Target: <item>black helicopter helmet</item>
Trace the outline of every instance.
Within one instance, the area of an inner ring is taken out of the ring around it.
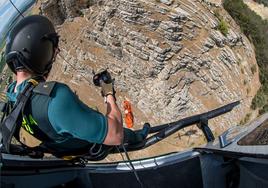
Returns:
[[[31,15],[33,16],[28,16],[19,21],[11,30],[7,38],[6,44],[5,57],[6,62],[15,75],[17,71],[21,69],[26,69],[31,72],[38,75],[44,75],[48,73],[51,69],[54,59],[55,54],[58,47],[59,37],[57,34],[53,25],[49,19],[43,16],[37,15]]]

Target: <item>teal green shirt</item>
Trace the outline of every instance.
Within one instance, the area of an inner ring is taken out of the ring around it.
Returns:
[[[103,143],[108,131],[107,118],[102,114],[90,108],[81,101],[79,99],[71,90],[67,85],[60,83],[56,83],[51,95],[51,99],[49,103],[48,110],[48,118],[52,126],[58,134],[63,135],[65,132],[71,135],[75,138],[85,140],[91,143]],[[13,92],[16,84],[16,82],[14,82],[8,87],[7,96],[10,101],[16,102],[16,98],[19,92],[23,90],[27,82],[25,81],[17,87],[17,92],[15,93]]]

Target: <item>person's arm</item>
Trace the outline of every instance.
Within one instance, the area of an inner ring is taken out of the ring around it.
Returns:
[[[106,116],[101,113],[94,110],[90,108],[81,101],[79,99],[71,90],[68,86],[60,83],[57,83],[53,89],[49,103],[48,108],[48,118],[52,126],[58,134],[63,135],[68,135],[71,137],[88,141],[90,143],[95,143],[102,144],[104,141],[108,131],[108,121]],[[33,117],[37,116],[39,117],[38,111],[33,111]],[[38,100],[39,96],[35,99]]]
[[[107,135],[106,136],[103,143],[107,145],[120,145],[123,141],[123,127],[122,116],[120,111],[116,103],[115,95],[115,91],[113,85],[113,81],[110,74],[107,70],[104,71],[99,73],[94,76],[93,81],[96,86],[100,86],[101,88],[101,95],[106,98],[107,112],[106,114],[108,125]]]
[[[106,97],[107,112],[106,116],[108,121],[108,129],[107,134],[105,138],[103,143],[107,145],[119,145],[122,143],[123,139],[123,127],[122,116],[120,111],[117,105],[114,97],[112,94],[108,94]]]

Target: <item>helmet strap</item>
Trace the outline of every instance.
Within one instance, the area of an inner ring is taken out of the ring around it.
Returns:
[[[13,62],[13,66],[15,69],[15,71],[21,70],[25,70],[26,68],[22,65],[24,64],[20,63],[21,62],[16,59],[14,59]]]

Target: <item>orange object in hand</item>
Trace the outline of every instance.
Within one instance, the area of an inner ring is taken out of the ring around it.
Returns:
[[[125,100],[124,103],[123,108],[124,106],[124,109],[125,117],[124,117],[126,125],[128,128],[132,128],[134,123],[134,117],[132,112],[131,105],[129,101]]]

